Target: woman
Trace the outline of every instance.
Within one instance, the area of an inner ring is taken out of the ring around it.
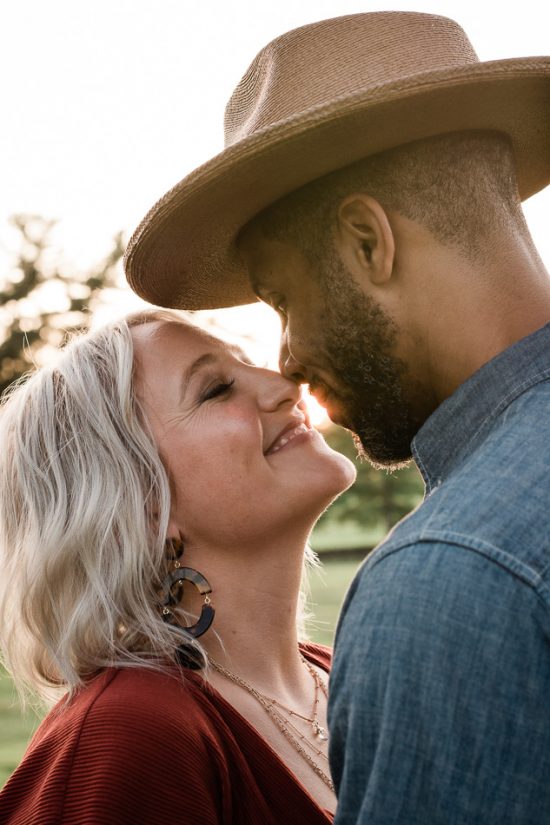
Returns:
[[[318,515],[354,480],[354,465],[330,448],[310,426],[296,386],[278,374],[255,367],[239,350],[182,321],[175,313],[150,310],[73,341],[53,367],[44,368],[10,395],[0,415],[0,558],[3,574],[0,595],[0,637],[6,661],[17,684],[32,688],[48,699],[64,695],[37,731],[22,762],[0,795],[0,820],[4,823],[84,825],[114,823],[322,823],[330,822],[335,800],[327,764],[326,697],[329,651],[312,644],[298,644],[301,584],[309,534]]]

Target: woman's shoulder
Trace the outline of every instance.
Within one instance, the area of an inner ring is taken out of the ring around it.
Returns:
[[[174,667],[161,671],[144,668],[110,668],[99,673],[69,701],[61,701],[49,714],[37,732],[31,747],[39,747],[48,740],[50,748],[65,750],[76,748],[80,754],[90,748],[90,758],[95,757],[103,748],[107,750],[114,764],[119,757],[123,765],[127,754],[141,755],[148,758],[160,758],[167,748],[174,754],[201,756],[220,752],[217,720],[197,677],[190,678],[178,668]]]
[[[227,784],[227,767],[216,724],[197,683],[185,677],[175,668],[162,672],[141,668],[103,670],[69,701],[62,701],[50,713],[37,732],[21,764],[6,787],[0,802],[25,812],[23,818],[5,821],[36,823],[51,822],[48,818],[33,818],[30,812],[49,805],[52,810],[52,822],[73,822],[71,811],[91,816],[90,822],[124,821],[128,810],[139,811],[135,823],[162,821],[159,812],[169,819],[172,805],[181,804],[174,795],[171,773],[174,768],[206,810],[213,813],[220,803],[220,789]]]
[[[81,718],[83,727],[89,729],[94,736],[99,736],[107,729],[121,737],[134,740],[138,738],[147,740],[148,747],[156,739],[163,738],[169,731],[171,736],[177,729],[180,741],[188,744],[195,739],[200,742],[214,734],[212,712],[204,691],[200,689],[200,677],[188,674],[176,667],[168,667],[162,670],[155,670],[147,668],[114,668],[102,672],[77,695],[67,709],[68,714],[75,714]]]
[[[326,646],[307,641],[305,642],[300,642],[300,649],[304,656],[315,664],[328,671],[330,671],[333,653],[331,647]]]

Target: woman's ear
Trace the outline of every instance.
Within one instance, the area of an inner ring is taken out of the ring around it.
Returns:
[[[378,201],[364,193],[356,193],[343,199],[338,208],[336,234],[336,247],[343,262],[359,284],[367,282],[373,285],[382,286],[390,280],[393,272],[395,253],[395,238],[387,214]]]
[[[183,535],[179,525],[171,516],[169,520],[167,531],[167,539],[171,538],[181,540],[183,541]]]

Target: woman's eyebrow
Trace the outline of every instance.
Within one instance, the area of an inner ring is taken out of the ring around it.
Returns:
[[[241,361],[251,366],[256,366],[248,354],[236,344],[228,344],[227,347],[228,350]]]
[[[197,358],[184,372],[182,376],[180,392],[180,402],[183,401],[191,380],[194,375],[202,368],[218,361],[218,356],[212,352],[206,352]]]
[[[180,402],[184,399],[187,389],[192,378],[195,374],[203,368],[212,364],[219,363],[221,359],[220,354],[216,352],[209,351],[199,356],[184,372],[181,379]],[[232,344],[226,344],[227,351],[228,351],[242,362],[250,366],[257,366],[244,351],[238,345]]]

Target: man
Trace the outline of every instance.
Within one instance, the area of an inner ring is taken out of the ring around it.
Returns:
[[[331,765],[339,799],[336,823],[451,825],[550,823],[550,324],[550,281],[527,230],[519,202],[550,182],[550,57],[480,63],[460,27],[446,18],[395,12],[349,16],[308,26],[277,39],[259,54],[232,97],[226,113],[227,149],[172,190],[152,211],[131,240],[126,263],[130,284],[149,301],[192,309],[246,303],[256,296],[274,306],[282,320],[281,370],[294,381],[307,382],[335,420],[355,432],[359,448],[376,466],[392,468],[414,458],[426,481],[426,501],[397,527],[361,568],[346,599],[339,624],[330,698]]]

